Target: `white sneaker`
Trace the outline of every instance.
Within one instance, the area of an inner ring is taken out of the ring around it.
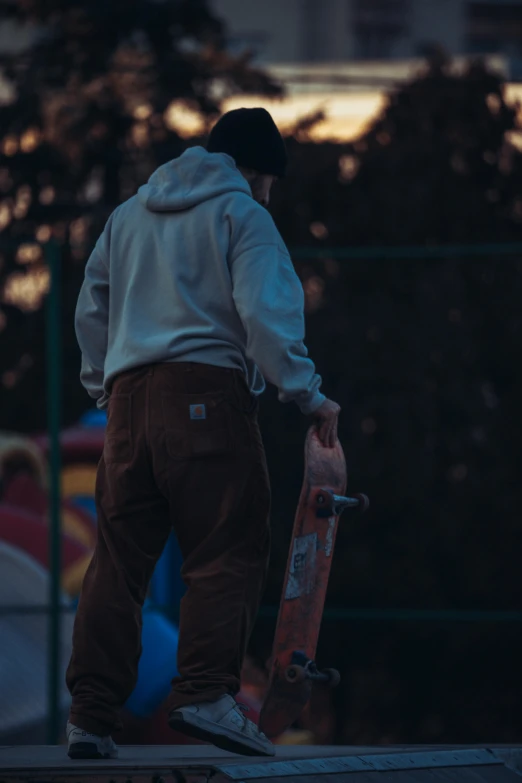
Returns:
[[[68,756],[72,759],[97,759],[118,758],[118,748],[110,736],[103,737],[83,730],[68,722],[66,729],[66,734],[68,742]]]
[[[256,725],[247,719],[242,712],[242,705],[238,705],[232,696],[224,695],[214,702],[203,702],[173,710],[169,716],[169,725],[176,731],[211,743],[217,747],[232,752],[245,755],[275,756],[275,748],[267,737],[258,729]]]

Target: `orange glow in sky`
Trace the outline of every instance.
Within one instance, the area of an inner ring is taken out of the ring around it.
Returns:
[[[326,114],[326,119],[311,130],[310,138],[316,141],[328,139],[343,141],[354,140],[364,133],[370,123],[384,108],[386,101],[386,92],[369,91],[355,94],[340,95],[335,93],[297,95],[282,99],[270,99],[263,96],[239,96],[227,99],[223,104],[223,112],[243,107],[247,108],[262,106],[267,109],[283,132],[291,128],[303,117],[321,110]],[[204,133],[204,123],[198,113],[180,102],[174,102],[167,111],[167,123],[183,136],[188,137]]]
[[[369,126],[382,112],[386,106],[387,94],[385,90],[369,90],[364,92],[350,93],[311,93],[290,96],[283,99],[269,99],[263,96],[239,96],[227,99],[223,104],[223,112],[242,107],[264,106],[270,112],[283,132],[293,126],[302,118],[323,109],[326,119],[310,130],[310,138],[315,141],[329,140],[343,142],[354,141],[365,133]],[[198,113],[180,102],[174,102],[167,111],[167,123],[183,136],[187,137],[205,133],[204,122]],[[505,94],[507,102],[513,104],[517,102],[522,106],[522,84],[507,84]],[[519,112],[519,120],[522,120],[522,107]],[[521,140],[515,140],[517,147]],[[513,133],[509,138],[513,140]]]

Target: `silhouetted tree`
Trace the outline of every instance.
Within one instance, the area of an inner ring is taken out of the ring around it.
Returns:
[[[65,359],[67,368],[64,419],[78,415],[77,355],[72,328],[72,313],[86,258],[110,211],[134,192],[158,165],[180,154],[188,142],[175,129],[184,115],[203,130],[219,112],[222,98],[238,93],[280,93],[279,85],[249,65],[248,57],[233,58],[225,52],[223,23],[212,14],[203,0],[178,0],[172,3],[141,0],[21,0],[0,3],[0,24],[13,24],[13,33],[30,42],[24,50],[0,54],[0,66],[12,92],[12,100],[0,108],[0,235],[2,260],[0,286],[4,286],[4,305],[0,321],[1,374],[0,398],[3,426],[15,429],[29,429],[43,425],[43,395],[33,394],[44,385],[41,300],[48,281],[41,250],[34,242],[54,239],[65,242],[63,262]],[[7,242],[25,242],[16,249]]]

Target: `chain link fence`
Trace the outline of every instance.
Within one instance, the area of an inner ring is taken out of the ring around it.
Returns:
[[[493,470],[488,460],[487,422],[469,426],[469,443],[461,429],[458,409],[454,414],[455,441],[441,446],[436,432],[424,427],[419,472],[414,473],[412,459],[420,453],[414,425],[402,445],[400,431],[390,425],[382,436],[378,399],[371,406],[355,384],[351,430],[342,433],[358,460],[351,473],[377,509],[369,527],[382,525],[381,539],[403,548],[399,558],[394,551],[369,553],[372,545],[369,533],[340,530],[329,601],[324,617],[325,630],[340,624],[356,629],[385,624],[459,626],[467,624],[520,625],[522,617],[516,606],[500,611],[486,608],[477,585],[480,608],[442,608],[436,604],[451,602],[451,591],[441,598],[435,586],[425,608],[401,608],[400,594],[390,595],[386,608],[372,607],[371,579],[394,582],[390,562],[399,559],[406,569],[408,557],[424,557],[434,537],[417,537],[412,522],[401,528],[399,520],[408,502],[427,517],[424,523],[446,542],[448,557],[466,558],[466,536],[473,536],[473,513],[483,520],[494,507],[498,517],[513,517],[517,494],[494,484],[491,492],[500,493],[491,507],[464,510],[472,495],[489,504],[482,483]],[[60,487],[62,468],[60,441],[63,367],[61,354],[60,247],[51,243],[43,247],[51,278],[47,300],[47,409],[48,449],[45,457],[47,502],[45,516],[46,566],[31,557],[29,541],[0,535],[0,704],[0,744],[45,742],[53,744],[61,739],[69,701],[63,677],[70,654],[76,598],[63,590],[63,554],[75,525],[66,520],[68,538],[63,536],[64,514]],[[432,307],[435,320],[444,309],[450,328],[461,326],[471,337],[455,336],[462,346],[463,362],[473,361],[473,329],[477,340],[484,339],[488,325],[506,319],[504,334],[515,335],[513,345],[518,344],[518,321],[513,305],[517,291],[512,282],[521,277],[522,244],[408,248],[296,248],[292,254],[302,279],[306,297],[312,355],[321,355],[326,335],[350,324],[339,302],[339,280],[351,274],[357,290],[368,306],[365,317],[356,301],[353,325],[361,348],[377,357],[384,335],[378,314],[401,296],[408,299],[410,309]],[[277,603],[301,472],[297,439],[292,471],[288,454],[280,463],[268,433],[269,464],[273,464],[276,485],[284,472],[292,491],[284,496],[277,485],[274,532],[276,553],[267,590],[267,603],[261,608],[258,625],[269,639],[277,617]],[[183,585],[179,582],[179,553],[173,543],[159,566],[145,612],[151,617],[161,614],[176,628]],[[381,271],[384,263],[398,264],[396,277],[389,266],[386,280],[375,278],[375,297],[356,285],[363,265],[372,264]],[[380,438],[397,440],[398,455],[413,451],[396,470],[376,458]],[[344,352],[349,343],[342,340],[330,349],[338,352],[340,362],[349,364],[372,384],[372,364]],[[418,381],[410,377],[409,384],[420,384],[427,365],[433,367],[425,381],[444,374],[438,347],[425,344],[428,365],[419,364]],[[481,563],[465,572],[479,583],[482,569],[488,580],[487,551],[472,544]],[[432,266],[425,279],[411,277],[405,267],[414,263]],[[486,411],[493,412],[495,392],[484,378],[482,392]],[[398,388],[389,390],[397,416],[405,415]],[[443,395],[460,395],[449,376],[445,378]],[[375,358],[374,383],[384,383],[377,366],[380,359]],[[390,527],[396,524],[396,539],[382,520],[391,515]],[[501,303],[495,295],[504,284],[509,287]],[[411,313],[403,335],[414,327],[416,315]],[[384,296],[380,290],[392,280],[396,288]],[[0,516],[14,510],[0,499]],[[476,299],[475,311],[465,313],[472,295]],[[515,528],[498,532],[509,542]],[[327,325],[329,307],[335,314],[334,323]],[[491,459],[495,459],[498,442],[493,438]],[[491,552],[491,561],[499,564],[501,555]],[[478,534],[489,537],[482,520]],[[2,529],[18,524],[14,515]],[[455,532],[459,518],[462,522],[457,542]],[[429,399],[438,392],[427,386]],[[399,328],[393,320],[388,323],[392,331]],[[364,554],[366,573],[358,560]],[[395,313],[391,310],[384,313],[384,321]],[[404,339],[411,349],[412,334]],[[477,307],[483,307],[481,325]],[[414,492],[408,477],[418,485]],[[417,498],[424,497],[424,511]],[[448,296],[440,292],[448,285]]]

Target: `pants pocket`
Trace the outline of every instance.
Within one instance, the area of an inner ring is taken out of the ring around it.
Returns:
[[[162,396],[162,409],[167,452],[171,459],[182,460],[224,456],[233,452],[233,441],[224,393],[217,392],[185,394],[166,392]]]
[[[130,394],[116,394],[111,395],[109,403],[107,429],[104,444],[104,459],[106,463],[123,463],[130,462],[133,457],[132,416],[132,398]]]

